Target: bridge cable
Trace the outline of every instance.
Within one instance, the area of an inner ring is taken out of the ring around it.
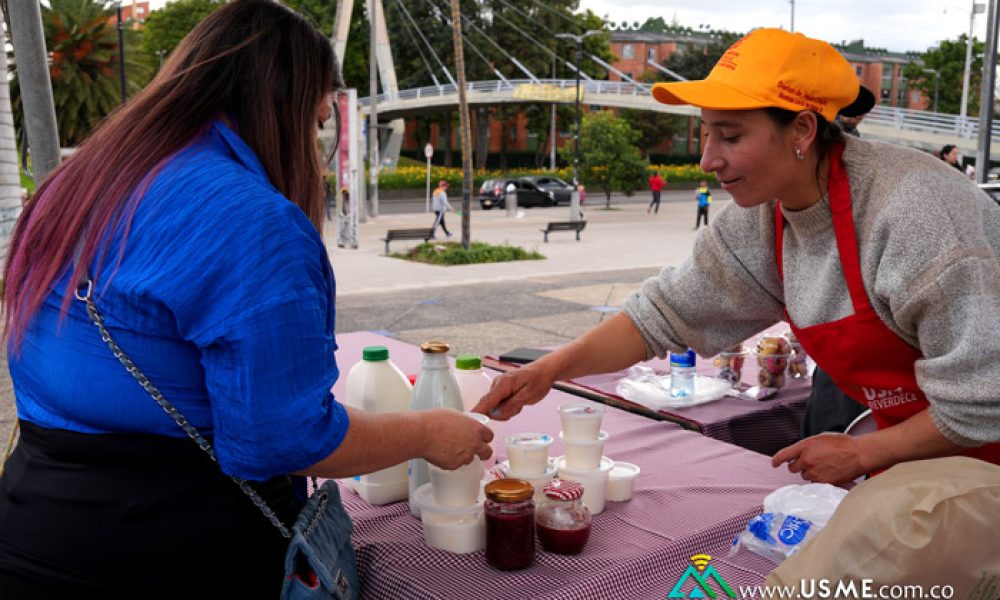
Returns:
[[[539,83],[538,78],[532,73],[519,61],[505,50],[498,44],[480,28],[467,17],[460,14],[469,25],[473,29],[481,35],[485,39],[491,43],[534,83]],[[424,0],[433,9],[440,11],[440,8],[434,4],[432,0]],[[505,81],[507,81],[495,68],[494,72]]]
[[[572,24],[575,30],[579,31],[584,28],[575,19],[557,10],[538,0],[530,0],[541,8],[567,21]]]
[[[430,50],[435,59],[439,64],[453,86],[457,89],[458,85],[456,81],[450,72],[438,56],[433,47],[425,37],[413,18],[403,4],[401,0],[396,0],[397,4],[399,7],[409,19],[412,24],[414,29]]]
[[[657,69],[678,81],[688,81],[688,79],[666,67],[658,63],[652,59],[647,59],[647,64]]]
[[[613,73],[644,91],[648,91],[650,87],[635,80],[629,75],[611,65],[602,59],[588,52],[584,52],[590,59],[597,63],[608,71]],[[505,0],[499,0],[501,4],[506,6],[517,12],[534,25],[540,25],[534,17],[509,3]],[[554,52],[543,46],[533,38],[529,38],[551,54],[555,56]],[[495,15],[505,20],[501,15]]]
[[[566,66],[575,72],[579,73],[582,78],[588,81],[594,80],[575,64],[563,58],[553,50],[540,43],[532,36],[527,33],[520,27],[510,21],[501,15],[494,13],[494,17],[500,19],[505,22],[516,31],[540,48],[550,56],[560,61]],[[515,7],[504,0],[500,0],[501,3],[519,13],[524,14],[521,10]],[[525,16],[530,21],[535,21],[531,16]]]
[[[413,33],[410,26],[402,12],[396,4],[393,5],[400,17],[400,19],[404,26],[403,28],[407,33],[411,42],[416,48],[425,67],[436,86],[441,87],[440,83],[435,75],[434,71],[426,57],[416,37]]]
[[[459,31],[464,43],[467,43],[470,48],[503,83],[509,87],[513,87],[510,82],[479,49],[473,42],[469,36],[468,37],[463,29]],[[459,12],[462,19],[471,27],[476,29],[488,41],[492,41],[489,37],[482,33],[469,18]],[[451,25],[451,17],[443,15],[450,27]],[[433,8],[440,8],[435,6],[432,5]]]

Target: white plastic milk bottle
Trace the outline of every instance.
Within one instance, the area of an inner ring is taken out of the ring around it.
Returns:
[[[412,387],[407,378],[397,366],[390,361],[388,349],[383,346],[371,346],[363,348],[363,360],[352,367],[347,376],[345,405],[373,413],[401,412],[409,409]],[[408,466],[406,462],[372,473],[345,480],[346,485],[355,490],[364,500],[374,505],[382,505],[408,499]]]
[[[423,354],[422,366],[413,389],[410,408],[414,410],[423,410],[440,407],[447,407],[463,411],[462,399],[458,383],[449,365],[447,354],[449,347],[447,343],[436,341],[422,343],[420,347]],[[416,489],[430,481],[427,463],[422,459],[412,459],[409,463],[409,492],[411,513],[420,518],[420,508],[413,500]]]
[[[460,388],[464,409],[467,413],[472,410],[483,396],[488,392],[491,386],[492,380],[483,370],[481,358],[476,355],[459,355],[455,362],[455,376]],[[484,467],[488,469],[492,467],[495,461],[493,455],[487,460],[483,461]]]

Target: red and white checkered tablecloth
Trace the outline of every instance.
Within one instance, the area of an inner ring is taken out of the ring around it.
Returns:
[[[696,553],[712,555],[711,565],[735,592],[742,585],[760,585],[774,564],[744,550],[731,559],[726,555],[733,539],[760,510],[763,498],[776,488],[803,481],[783,468],[773,469],[765,456],[683,429],[670,422],[653,420],[608,406],[602,426],[609,434],[604,454],[613,459],[636,463],[641,469],[633,498],[627,502],[609,502],[603,512],[594,516],[592,537],[581,555],[563,556],[538,550],[534,564],[524,571],[504,572],[493,569],[485,561],[482,551],[460,556],[425,546],[420,521],[411,515],[406,502],[374,508],[349,491],[342,495],[355,524],[354,543],[358,551],[363,598],[499,599],[504,598],[664,598],[679,581]],[[539,404],[528,407],[508,423],[493,422],[498,440],[516,432],[539,431],[557,436],[560,426],[556,409],[560,404],[590,401],[554,390]],[[338,361],[343,373],[360,358],[363,345],[388,345],[392,359],[406,372],[417,372],[420,356],[418,348],[370,333],[339,335]],[[561,444],[557,437],[551,454],[562,454]],[[498,458],[504,458],[503,444],[498,442]],[[693,583],[688,582],[682,593],[688,593]]]

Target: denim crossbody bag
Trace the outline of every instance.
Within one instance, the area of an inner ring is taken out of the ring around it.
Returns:
[[[350,600],[357,597],[359,589],[355,552],[351,543],[352,523],[341,502],[337,484],[329,479],[310,495],[291,528],[287,527],[256,491],[251,488],[245,480],[229,476],[289,543],[284,562],[284,578],[281,595],[281,600]],[[115,357],[153,399],[175,422],[213,461],[217,462],[214,448],[182,414],[160,392],[114,341],[92,299],[92,281],[88,279],[79,283],[75,292],[76,299],[85,302],[87,313]]]

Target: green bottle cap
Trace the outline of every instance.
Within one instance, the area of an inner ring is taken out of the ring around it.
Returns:
[[[482,368],[481,358],[476,355],[461,355],[456,358],[456,368],[460,370],[473,370]]]
[[[363,360],[368,361],[375,362],[388,360],[389,356],[389,350],[384,346],[368,346],[363,349]]]

